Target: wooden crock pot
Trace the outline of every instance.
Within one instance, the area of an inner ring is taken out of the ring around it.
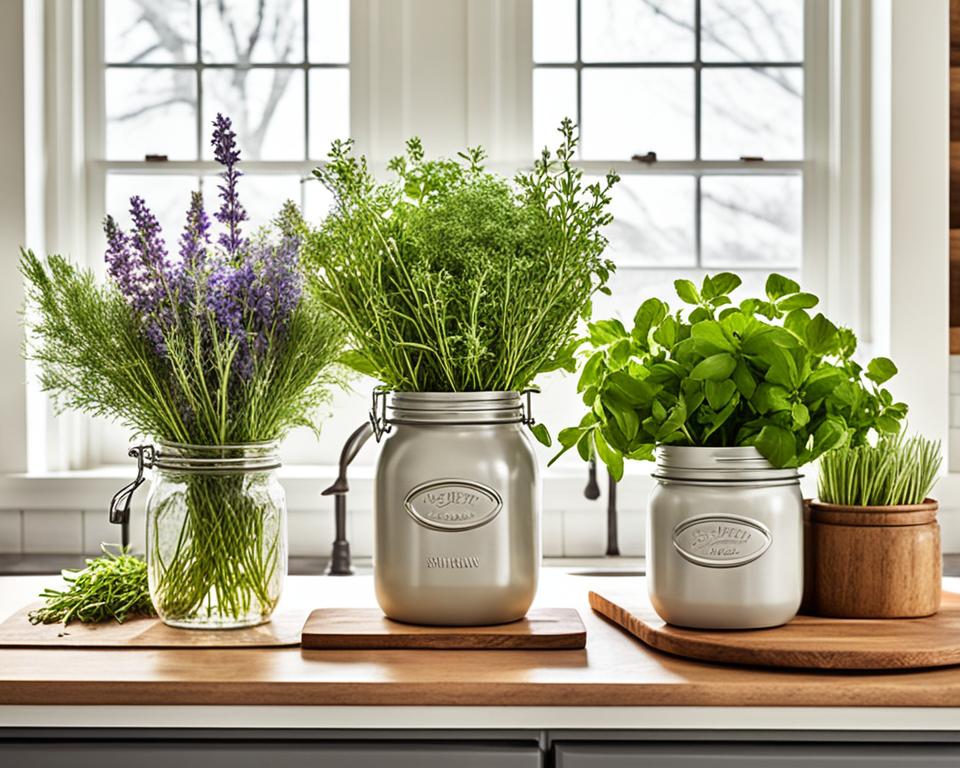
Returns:
[[[807,563],[812,563],[811,578],[807,580],[806,610],[817,615],[841,618],[908,618],[928,616],[937,613],[940,604],[942,571],[940,528],[937,520],[938,502],[927,498],[922,504],[884,507],[860,507],[826,504],[815,500],[809,501],[809,534]]]

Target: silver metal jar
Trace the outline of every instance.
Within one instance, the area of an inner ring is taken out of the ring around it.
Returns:
[[[685,627],[715,629],[741,629],[779,626],[792,619],[799,609],[803,588],[803,505],[797,469],[776,469],[752,447],[719,448],[662,446],[657,449],[656,485],[650,496],[647,531],[647,570],[649,595],[656,612],[668,623]]]
[[[386,394],[383,422],[389,430],[377,463],[374,502],[376,521],[374,564],[376,597],[384,613],[392,619],[415,624],[468,626],[504,623],[523,618],[535,596],[540,562],[540,480],[535,453],[523,424],[527,421],[519,392],[399,393]]]

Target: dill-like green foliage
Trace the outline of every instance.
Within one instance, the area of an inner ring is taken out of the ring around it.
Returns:
[[[918,504],[924,501],[932,491],[942,460],[940,442],[926,439],[919,435],[906,439],[901,435],[882,435],[875,445],[846,446],[826,453],[820,460],[818,496],[821,502],[851,506],[886,506]]]
[[[42,607],[30,613],[29,618],[33,624],[69,623],[75,620],[86,623],[113,619],[120,623],[132,616],[150,616],[155,614],[149,595],[147,567],[144,561],[119,548],[113,548],[103,545],[103,556],[86,560],[86,569],[63,571],[63,577],[68,586],[65,590],[46,589],[39,595],[47,601]]]
[[[506,180],[483,169],[483,150],[470,150],[453,159],[427,161],[418,139],[409,140],[406,155],[393,159],[389,165],[397,181],[378,185],[368,170],[365,159],[353,156],[350,142],[334,143],[328,162],[314,173],[335,195],[337,207],[304,241],[304,263],[314,271],[308,286],[317,298],[344,321],[352,349],[345,360],[357,370],[380,379],[389,389],[409,391],[524,390],[539,373],[562,368],[575,370],[573,333],[579,319],[589,317],[592,293],[605,287],[614,265],[601,257],[607,242],[600,230],[611,221],[609,191],[618,178],[613,172],[602,182],[584,184],[581,171],[572,166],[577,140],[572,122],[565,120],[560,129],[562,142],[554,157],[546,148],[530,173],[517,175],[513,186]]]
[[[283,337],[270,344],[253,375],[243,380],[230,369],[237,343],[219,340],[215,330],[205,334],[201,324],[213,320],[196,316],[166,337],[168,356],[158,356],[142,333],[142,324],[113,282],[98,284],[92,272],[83,270],[57,254],[41,261],[32,251],[21,251],[21,269],[26,279],[28,340],[25,354],[39,363],[41,388],[50,393],[59,409],[71,409],[115,419],[138,435],[197,445],[237,444],[278,439],[295,426],[315,428],[311,416],[327,399],[330,386],[340,381],[335,364],[342,347],[343,333],[339,323],[306,293],[291,316]],[[215,339],[213,345],[202,343],[203,337]]]

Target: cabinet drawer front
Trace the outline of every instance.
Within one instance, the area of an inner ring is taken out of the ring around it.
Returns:
[[[892,768],[942,768],[960,765],[960,744],[877,744],[855,743],[770,743],[754,744],[734,742],[700,742],[696,743],[668,742],[644,743],[639,742],[626,744],[555,744],[554,751],[556,768],[742,768],[747,765],[768,768]]]
[[[108,765],[129,765],[144,768],[317,768],[542,768],[541,752],[536,745],[518,746],[488,744],[370,743],[275,742],[179,741],[139,741],[15,741],[0,743],[0,765],[36,768],[103,768]]]

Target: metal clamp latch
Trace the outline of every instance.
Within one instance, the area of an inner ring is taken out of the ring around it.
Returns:
[[[535,393],[539,394],[540,391],[538,387],[532,387],[524,390],[520,393],[525,397],[525,406],[521,404],[521,423],[529,427],[538,424],[533,415],[532,408],[532,395]]]
[[[122,546],[127,547],[129,543],[129,527],[130,507],[133,495],[137,489],[144,481],[144,468],[153,468],[156,457],[156,453],[153,445],[139,445],[131,448],[128,452],[129,457],[137,459],[137,478],[122,488],[113,496],[109,510],[109,518],[111,523],[122,525]]]
[[[372,426],[375,440],[379,443],[383,435],[390,432],[391,426],[387,420],[386,413],[387,397],[389,391],[381,387],[374,387],[372,394],[372,402],[371,409],[369,413],[370,422]]]

